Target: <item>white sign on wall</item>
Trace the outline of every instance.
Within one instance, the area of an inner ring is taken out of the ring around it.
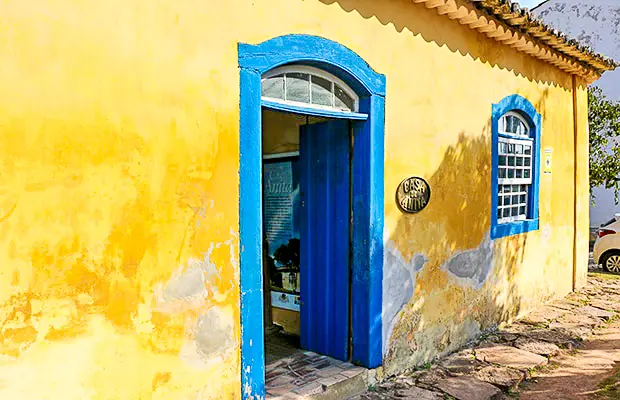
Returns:
[[[552,172],[552,148],[548,148],[544,150],[544,173],[547,174],[551,174]]]

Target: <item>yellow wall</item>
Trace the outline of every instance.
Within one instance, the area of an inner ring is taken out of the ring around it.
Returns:
[[[489,40],[459,24],[406,0],[330,0],[132,1],[10,0],[0,3],[0,172],[0,399],[227,399],[240,397],[238,225],[238,93],[237,42],[254,43],[293,32],[320,35],[348,46],[387,78],[385,191],[386,247],[391,265],[424,256],[424,267],[412,274],[413,295],[394,316],[385,359],[389,372],[452,348],[480,329],[511,317],[554,295],[562,295],[571,289],[573,257],[573,152],[572,83],[569,76],[548,65]],[[529,99],[543,116],[542,148],[553,147],[554,174],[541,177],[540,230],[492,243],[494,264],[487,279],[479,286],[455,278],[442,267],[456,252],[479,248],[490,230],[490,105],[515,92]],[[403,216],[391,200],[399,180],[412,174],[428,179],[433,192],[429,207],[416,216]],[[587,199],[587,185],[581,168],[578,198]],[[582,133],[586,114],[582,88],[579,111]],[[584,137],[578,136],[580,162],[585,162]]]
[[[575,77],[573,82],[574,88],[575,121],[576,133],[577,165],[576,170],[577,178],[576,225],[577,238],[575,249],[575,279],[574,284],[575,288],[582,288],[587,282],[588,263],[589,253],[590,212],[589,171],[589,142],[588,109],[588,97],[587,88],[582,80]]]

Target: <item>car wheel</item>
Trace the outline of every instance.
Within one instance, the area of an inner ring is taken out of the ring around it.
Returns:
[[[603,269],[611,273],[620,274],[620,251],[616,250],[606,253],[602,258],[601,262]]]

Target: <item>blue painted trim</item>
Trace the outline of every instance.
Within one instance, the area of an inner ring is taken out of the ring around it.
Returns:
[[[238,44],[238,57],[240,72],[240,184],[239,216],[240,232],[241,340],[241,379],[243,399],[263,399],[265,395],[263,335],[262,265],[261,165],[261,74],[284,64],[301,63],[324,69],[346,82],[360,96],[360,113],[368,113],[368,120],[353,123],[364,140],[355,148],[366,153],[354,153],[353,161],[354,179],[358,182],[353,184],[354,206],[361,214],[354,213],[352,298],[360,304],[353,307],[353,360],[372,369],[382,364],[382,328],[381,313],[382,303],[384,198],[383,185],[385,76],[377,73],[360,57],[348,48],[337,43],[320,37],[307,35],[287,35],[272,39],[257,45]]]
[[[261,220],[262,200],[262,152],[261,119],[261,77],[258,72],[247,69],[240,69],[240,136],[239,205],[240,257],[241,360],[242,398],[247,399],[263,399],[265,395],[264,360],[262,254],[262,224]]]
[[[539,219],[527,219],[529,220],[519,221],[508,223],[497,224],[492,232],[492,238],[495,239],[531,231],[539,229]]]
[[[384,119],[385,99],[380,96],[372,96],[360,100],[360,109],[366,111],[372,116],[369,124],[354,124],[353,177],[353,257],[354,261],[352,279],[352,361],[370,368],[376,368],[382,364],[382,302],[384,203]]]
[[[263,107],[268,108],[272,110],[307,115],[330,118],[355,120],[364,120],[368,119],[368,115],[363,113],[348,112],[306,107],[266,100],[263,99],[261,103]]]
[[[491,191],[492,195],[491,208],[491,238],[496,239],[539,229],[539,203],[540,181],[540,151],[542,118],[533,105],[523,97],[516,94],[503,98],[498,104],[492,104],[492,168]],[[500,117],[510,111],[518,112],[526,121],[530,127],[531,138],[533,142],[533,157],[532,161],[533,171],[533,180],[531,189],[528,196],[528,215],[526,220],[499,224],[497,216],[498,200],[498,129]]]
[[[282,65],[296,63],[302,63],[308,65],[315,65],[334,74],[347,83],[360,96],[372,94],[385,96],[385,76],[377,73],[357,54],[343,45],[321,37],[301,34],[292,34],[278,37],[268,40],[258,45],[239,44],[239,64],[241,68],[255,69],[261,74]]]

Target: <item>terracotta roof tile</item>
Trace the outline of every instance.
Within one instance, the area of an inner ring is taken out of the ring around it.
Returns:
[[[521,8],[518,3],[508,0],[410,0],[414,3],[420,3],[430,9],[435,9],[438,14],[446,16],[497,41],[540,59],[565,71],[582,77],[589,83],[598,79],[603,72],[615,69],[619,64],[612,59],[604,56],[593,51],[590,47],[583,44],[546,24],[535,16],[526,8]]]
[[[581,63],[601,73],[607,70],[613,70],[619,65],[615,60],[593,51],[590,47],[583,44],[546,24],[540,19],[532,14],[527,8],[523,8],[516,2],[509,0],[467,0],[477,8],[486,12],[512,28],[517,29],[523,33],[533,36],[541,42],[555,50],[577,60]]]

